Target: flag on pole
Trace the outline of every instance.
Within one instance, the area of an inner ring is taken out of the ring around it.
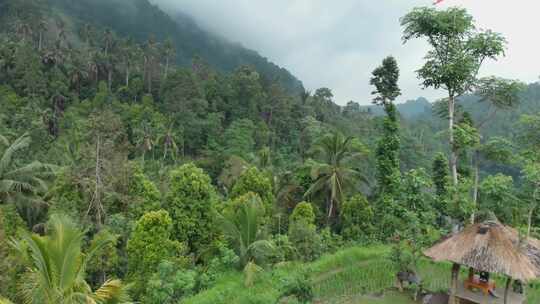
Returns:
[[[444,0],[437,0],[432,4],[435,5],[442,3]]]

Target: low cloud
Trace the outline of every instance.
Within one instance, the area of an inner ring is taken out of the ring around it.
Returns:
[[[351,0],[330,1],[320,0],[275,0],[269,1],[235,0],[222,1],[210,0],[152,0],[167,10],[179,10],[191,15],[202,27],[257,51],[274,62],[286,68],[303,81],[307,88],[313,90],[320,87],[332,88],[337,103],[344,104],[351,99],[363,104],[369,104],[371,100],[369,81],[371,71],[388,55],[395,55],[401,68],[402,101],[424,96],[430,99],[440,98],[444,93],[431,90],[422,90],[414,71],[420,67],[427,48],[424,42],[416,41],[402,45],[399,18],[416,6],[431,5],[431,0]],[[497,64],[489,63],[481,72],[485,74],[494,73],[504,77],[535,81],[540,70],[540,64],[534,59],[540,50],[540,45],[530,34],[536,13],[540,7],[535,0],[515,1],[519,6],[508,1],[446,0],[442,6],[460,5],[470,9],[481,27],[489,27],[506,35],[510,43],[507,57]]]

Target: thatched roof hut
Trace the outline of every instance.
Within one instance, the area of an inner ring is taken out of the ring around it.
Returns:
[[[525,300],[524,295],[517,295],[509,291],[512,280],[519,280],[525,282],[540,277],[540,241],[527,237],[521,236],[518,231],[497,221],[485,221],[468,227],[458,233],[445,238],[423,253],[436,261],[449,261],[454,263],[452,270],[452,280],[450,292],[449,303],[454,304],[460,303],[458,298],[477,303],[486,303],[486,292],[483,298],[467,290],[470,286],[479,287],[486,291],[493,293],[494,286],[488,282],[478,285],[474,278],[473,270],[491,273],[496,273],[507,276],[503,301],[497,297],[491,298],[489,303],[513,303],[522,304]],[[459,270],[461,265],[469,267],[469,279],[465,281],[464,289],[458,285]]]
[[[448,261],[473,268],[480,271],[502,274],[521,281],[528,281],[540,277],[540,241],[535,239],[522,237],[517,230],[504,225],[497,221],[489,221],[469,226],[460,232],[442,240],[434,246],[423,253],[436,261]]]

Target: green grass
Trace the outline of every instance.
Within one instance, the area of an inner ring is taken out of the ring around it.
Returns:
[[[280,293],[280,289],[296,274],[301,271],[309,273],[316,299],[321,303],[328,304],[408,304],[412,302],[408,296],[391,291],[395,283],[395,275],[396,271],[387,258],[390,251],[389,246],[373,246],[371,247],[354,247],[342,250],[335,254],[325,256],[314,262],[305,264],[295,263],[290,263],[268,270],[261,274],[253,287],[247,289],[243,284],[243,276],[241,272],[232,271],[221,276],[216,283],[214,287],[186,300],[181,303],[194,304],[241,304],[276,303]],[[447,291],[450,281],[451,264],[447,263],[435,263],[424,258],[419,264],[418,272],[423,281],[424,288],[432,292]],[[528,303],[540,303],[540,283],[533,288],[527,289]],[[462,277],[466,277],[466,269],[462,269]],[[503,286],[503,281],[499,281],[497,286]],[[381,297],[373,296],[376,294],[385,294]]]
[[[388,292],[383,295],[379,296],[359,295],[348,298],[342,298],[340,303],[343,304],[418,304],[411,299],[410,295],[406,294],[399,293],[394,291],[395,292]]]

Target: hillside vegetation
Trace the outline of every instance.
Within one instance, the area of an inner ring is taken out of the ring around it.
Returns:
[[[431,44],[425,64],[418,72],[424,86],[444,90],[449,97],[432,104],[424,100],[399,104],[399,63],[390,55],[371,73],[375,112],[354,102],[338,106],[329,87],[306,92],[295,78],[256,54],[203,32],[186,16],[173,19],[145,0],[124,1],[2,0],[0,8],[0,295],[14,303],[50,304],[95,303],[290,303],[354,303],[359,299],[381,304],[398,298],[407,303],[416,285],[403,294],[391,290],[397,271],[415,273],[424,277],[424,290],[435,292],[447,290],[450,265],[430,263],[421,252],[454,228],[494,218],[519,229],[523,235],[538,236],[540,187],[540,86],[496,77],[478,78],[477,73],[484,62],[501,56],[507,44],[500,34],[476,29],[473,18],[463,9],[416,8],[401,20],[405,40],[425,39]],[[536,284],[526,286],[530,303],[537,303]],[[435,32],[439,40],[426,39]]]

